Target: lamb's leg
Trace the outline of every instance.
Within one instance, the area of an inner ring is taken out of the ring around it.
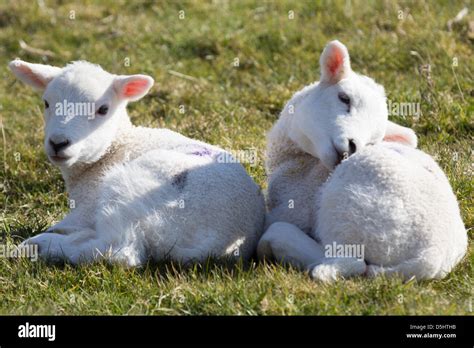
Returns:
[[[64,219],[54,225],[50,226],[44,233],[51,233],[62,234],[66,235],[81,231],[85,228],[88,229],[92,227],[92,225],[88,226],[82,223],[83,222],[74,218],[75,214],[68,214]]]
[[[358,275],[362,275],[366,272],[367,266],[363,259],[353,258],[327,258],[322,262],[308,266],[310,274],[312,279],[325,282],[331,282],[336,280],[341,277],[344,278]]]
[[[260,259],[266,258],[273,259],[279,262],[290,264],[295,267],[305,271],[310,264],[319,263],[324,259],[324,251],[321,245],[307,235],[296,226],[285,222],[275,222],[266,230],[258,244],[257,252]]]
[[[23,242],[21,246],[32,245],[38,245],[38,252],[40,257],[49,261],[58,261],[62,260],[70,262],[74,264],[83,263],[88,263],[96,260],[107,254],[110,250],[112,244],[104,238],[99,238],[93,229],[84,228],[69,234],[49,233],[48,232],[39,234]]]

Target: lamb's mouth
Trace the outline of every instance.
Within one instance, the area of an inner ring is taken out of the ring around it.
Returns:
[[[71,158],[70,157],[54,155],[50,155],[49,157],[53,162],[57,162],[59,163],[67,161],[67,160]]]

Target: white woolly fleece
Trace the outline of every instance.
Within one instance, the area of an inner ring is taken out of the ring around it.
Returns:
[[[462,258],[467,251],[467,236],[456,199],[446,176],[431,157],[419,150],[397,143],[384,142],[379,145],[367,147],[341,163],[321,189],[317,205],[316,227],[310,235],[324,246],[335,242],[339,244],[364,245],[364,259],[368,266],[367,273],[372,276],[382,273],[389,274],[398,274],[407,279],[414,276],[419,279],[441,278],[447,275]]]
[[[291,158],[270,176],[268,226],[258,245],[258,257],[275,259],[309,271],[312,278],[323,281],[332,281],[338,278],[359,275],[375,276],[380,274],[401,276],[404,280],[413,277],[420,279],[443,278],[457,265],[467,251],[467,235],[455,196],[445,175],[432,158],[421,151],[399,143],[385,142],[367,147],[342,162],[328,178],[324,184],[320,184],[325,172],[318,172],[319,159],[299,156],[308,162],[305,166],[295,166],[294,176],[289,169]],[[350,255],[342,257],[328,257],[326,251],[335,244],[341,246],[363,246],[363,259],[355,258]],[[306,208],[288,209],[285,199],[300,196],[304,199],[295,200]]]

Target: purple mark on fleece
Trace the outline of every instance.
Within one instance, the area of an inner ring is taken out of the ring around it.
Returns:
[[[200,148],[202,149],[190,153],[191,155],[202,156],[200,157],[206,156],[210,156],[212,155],[212,151],[210,149],[203,147],[204,148]]]

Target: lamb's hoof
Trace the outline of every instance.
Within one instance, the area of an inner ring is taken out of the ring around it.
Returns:
[[[64,253],[59,242],[59,241],[63,236],[59,234],[53,233],[49,233],[45,232],[30,238],[21,243],[20,246],[25,248],[33,246],[37,246],[37,256],[42,259],[52,263],[56,263],[63,262],[64,258]]]
[[[333,265],[323,264],[319,264],[313,267],[311,265],[309,268],[309,274],[311,279],[313,280],[322,282],[327,283],[331,283],[337,280],[338,278],[338,274],[337,270]]]

